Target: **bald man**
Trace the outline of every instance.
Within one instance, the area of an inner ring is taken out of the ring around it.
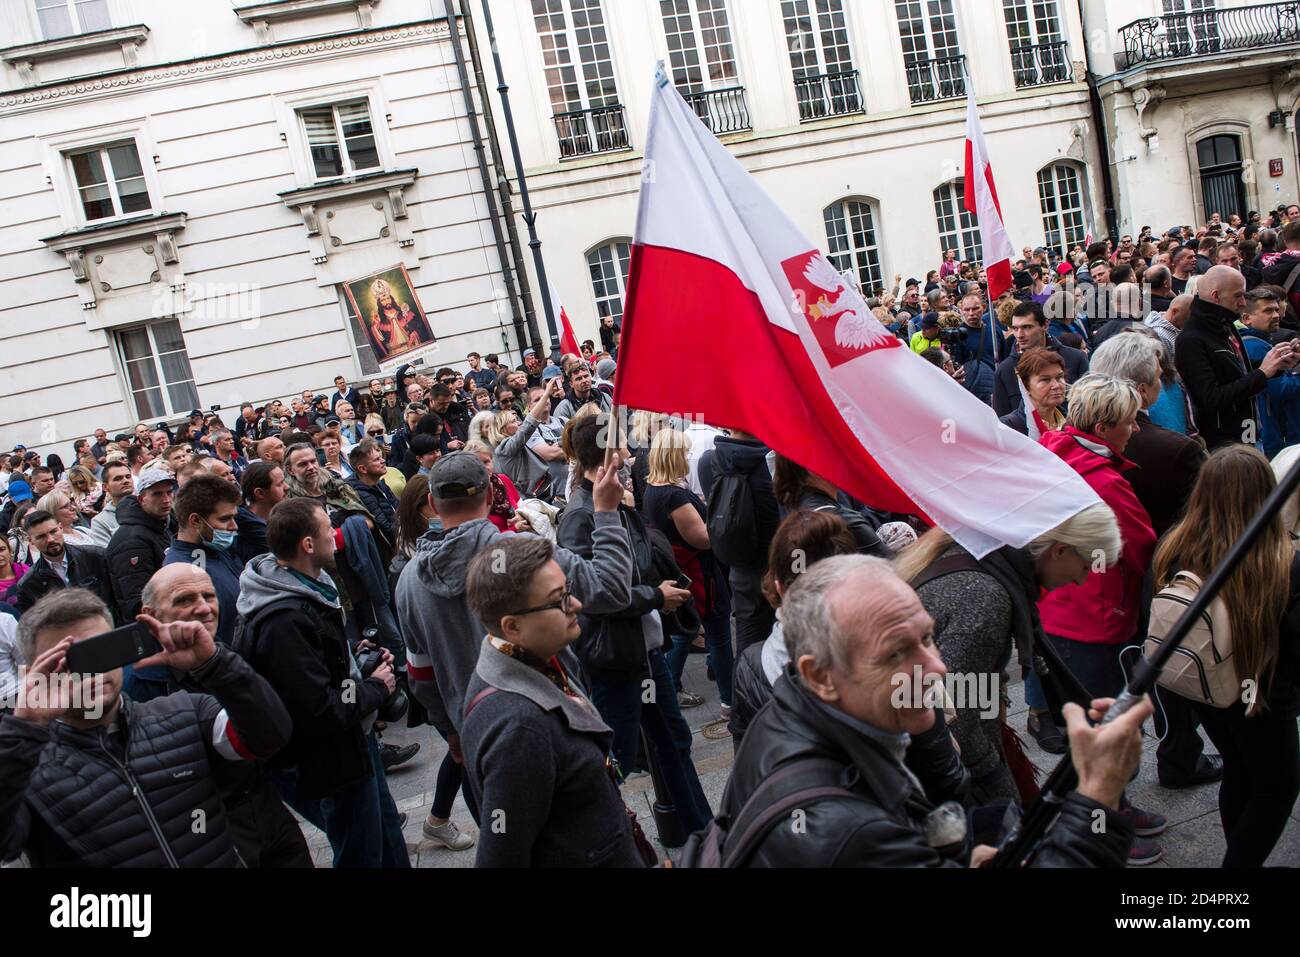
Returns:
[[[1175,342],[1175,364],[1191,401],[1196,424],[1210,451],[1231,443],[1258,445],[1261,438],[1254,397],[1267,390],[1269,379],[1295,366],[1300,357],[1290,342],[1272,347],[1256,365],[1251,361],[1235,325],[1245,306],[1245,279],[1240,271],[1222,265],[1212,267],[1200,278],[1186,324]]]
[[[313,867],[307,846],[298,825],[280,800],[279,792],[266,775],[263,762],[245,761],[216,766],[215,781],[226,812],[228,828],[239,855],[247,866],[268,868]],[[164,623],[188,621],[198,622],[213,640],[217,633],[221,611],[213,583],[204,571],[192,564],[175,564],[163,567],[150,578],[142,593],[142,612]],[[173,672],[169,687],[175,692],[205,693],[189,674]],[[226,612],[233,616],[236,612],[231,608]]]
[[[1143,307],[1147,304],[1141,287],[1135,283],[1126,282],[1115,285],[1111,291],[1111,309],[1113,317],[1094,333],[1092,343],[1094,351],[1108,339],[1127,328],[1140,324],[1147,310]]]

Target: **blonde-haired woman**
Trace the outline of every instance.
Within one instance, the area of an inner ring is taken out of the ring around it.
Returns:
[[[662,532],[671,545],[679,568],[689,581],[689,589],[703,625],[709,660],[719,692],[722,718],[731,716],[734,655],[731,640],[731,603],[727,577],[712,555],[706,521],[707,512],[702,500],[687,487],[688,455],[691,445],[689,436],[675,429],[662,428],[653,438],[648,461],[648,471],[641,513],[647,525]],[[697,636],[673,634],[671,648],[666,657],[683,708],[703,704],[702,699],[682,688],[682,675],[691,645]]]
[[[1082,584],[1069,584],[1046,595],[1038,603],[1043,629],[1062,662],[1093,698],[1117,697],[1126,683],[1120,652],[1142,638],[1137,632],[1144,581],[1157,542],[1150,518],[1123,473],[1133,466],[1122,454],[1135,430],[1142,401],[1135,387],[1126,380],[1090,372],[1071,387],[1066,428],[1044,434],[1039,442],[1071,465],[1116,515],[1123,544],[1120,560],[1103,575],[1089,575]],[[1164,855],[1159,846],[1149,839],[1163,832],[1168,822],[1161,816],[1139,810],[1126,802],[1121,810],[1133,823],[1137,837],[1130,851],[1129,864],[1152,864]]]
[[[81,465],[77,465],[67,471],[62,479],[56,484],[55,489],[63,492],[69,496],[77,513],[88,522],[98,511],[97,503],[102,499],[103,490],[100,484],[95,478],[93,471]]]
[[[1217,594],[1226,607],[1232,640],[1232,660],[1239,679],[1253,682],[1253,696],[1223,709],[1192,701],[1192,706],[1225,764],[1218,797],[1220,817],[1226,843],[1223,867],[1262,867],[1283,832],[1300,790],[1300,738],[1297,734],[1297,716],[1300,712],[1300,562],[1290,540],[1286,519],[1279,513]],[[1254,447],[1230,444],[1213,453],[1201,470],[1183,519],[1169,531],[1156,551],[1153,566],[1155,588],[1166,587],[1180,570],[1197,575],[1203,582],[1231,548],[1277,485],[1268,461]]]
[[[531,497],[549,476],[549,471],[540,457],[529,449],[530,441],[537,431],[539,424],[549,416],[552,397],[560,394],[562,383],[558,377],[542,390],[521,425],[516,414],[509,410],[495,413],[491,420],[485,420],[481,425],[484,441],[493,451],[494,470],[507,476],[522,493]]]
[[[978,560],[940,528],[932,529],[899,555],[896,570],[915,590],[935,623],[933,639],[950,674],[979,675],[977,688],[1000,689],[1012,660],[1023,675],[1032,674],[1034,650],[1046,640],[1035,609],[1040,595],[1072,583],[1082,583],[1095,567],[1095,555],[1107,569],[1117,563],[1122,547],[1115,514],[1104,504],[1093,504],[1020,549],[1006,546]],[[998,712],[999,701],[957,700],[956,723],[951,727],[972,780],[972,798],[979,804],[1030,797],[1032,773],[1004,749],[1004,719]],[[1044,708],[1042,714],[1030,718],[1030,731],[1050,752],[1063,753],[1065,746]],[[1035,729],[1035,719],[1045,723],[1045,729]]]
[[[55,518],[63,532],[64,543],[80,546],[95,544],[88,528],[80,523],[82,519],[74,506],[73,501],[66,493],[58,490],[52,490],[40,499],[36,505],[37,510],[47,512]]]
[[[476,455],[488,469],[490,490],[488,497],[489,512],[487,517],[498,530],[502,532],[517,530],[516,513],[515,509],[521,498],[519,491],[509,476],[497,472],[494,466],[494,453],[492,447],[485,442],[472,439],[465,446],[463,451]]]

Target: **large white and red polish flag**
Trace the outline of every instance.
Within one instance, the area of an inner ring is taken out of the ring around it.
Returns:
[[[569,318],[560,299],[558,292],[553,284],[548,282],[553,314],[561,322],[560,339],[561,353],[582,356],[581,351]]]
[[[654,92],[625,311],[616,392],[618,405],[659,412],[700,415],[708,423],[744,430],[873,507],[928,516],[978,557],[1006,544],[1021,546],[1099,499],[1077,474],[1052,453],[999,422],[992,411],[937,367],[915,355],[874,318],[859,295],[706,128],[661,71]]]
[[[1013,285],[1011,265],[1015,253],[1005,227],[990,160],[972,85],[968,82],[968,101],[965,152],[964,205],[967,211],[977,217],[981,236],[981,242],[990,302],[995,300]]]

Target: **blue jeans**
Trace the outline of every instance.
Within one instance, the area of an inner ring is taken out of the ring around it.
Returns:
[[[713,815],[691,759],[692,733],[678,706],[675,687],[664,654],[659,650],[653,650],[648,655],[653,689],[652,701],[644,702],[650,687],[637,680],[609,682],[592,678],[592,699],[602,718],[614,732],[613,753],[624,768],[636,766],[640,743],[640,729],[644,729],[652,746],[672,801],[687,832],[692,833],[707,826]]]
[[[730,707],[732,696],[734,660],[731,630],[731,604],[726,581],[720,581],[716,593],[714,608],[702,621],[708,653],[707,660],[713,672],[722,704]],[[667,653],[666,658],[677,689],[681,691],[681,680],[686,661],[695,636],[672,635],[672,647]]]
[[[409,868],[410,863],[395,804],[388,789],[376,736],[372,733],[367,736],[367,744],[373,771],[368,779],[341,789],[329,798],[317,800],[300,798],[296,792],[296,769],[273,771],[272,776],[286,803],[308,821],[326,833],[333,853],[333,867]]]
[[[1025,687],[1025,700],[1028,707],[1036,711],[1047,711],[1049,706],[1038,675],[1031,669],[1024,681]]]

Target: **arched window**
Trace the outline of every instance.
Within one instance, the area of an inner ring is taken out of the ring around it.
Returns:
[[[587,258],[597,310],[598,319],[602,320],[606,316],[613,316],[617,325],[622,323],[623,306],[630,263],[630,240],[616,240],[587,253]]]
[[[850,272],[856,279],[864,295],[869,296],[883,292],[884,280],[872,206],[865,200],[849,199],[834,204],[824,209],[824,216],[830,261],[841,273]]]
[[[1239,137],[1229,134],[1218,134],[1199,140],[1196,145],[1205,219],[1218,212],[1225,221],[1234,213],[1245,219],[1248,211],[1244,185],[1241,141]]]
[[[1063,163],[1056,163],[1046,167],[1038,172],[1038,189],[1044,226],[1045,246],[1059,257],[1064,257],[1072,247],[1084,244],[1087,234],[1083,198],[1082,179],[1076,167]]]
[[[949,248],[958,250],[959,259],[975,262],[982,260],[982,249],[977,219],[975,215],[967,211],[964,206],[964,179],[960,178],[936,188],[933,193],[938,227],[940,235],[941,257]]]

